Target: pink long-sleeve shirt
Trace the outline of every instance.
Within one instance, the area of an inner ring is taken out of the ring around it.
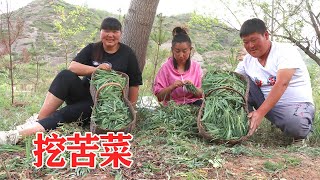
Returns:
[[[177,80],[181,80],[183,81],[188,80],[192,82],[197,88],[201,88],[202,84],[202,79],[203,73],[200,64],[193,60],[191,60],[191,64],[189,70],[186,70],[188,71],[182,73],[178,72],[178,70],[174,68],[173,61],[172,57],[170,57],[161,67],[157,74],[155,78],[153,89],[153,93],[156,95],[157,94],[163,89],[169,86],[175,82]],[[178,87],[171,92],[170,97],[171,95],[171,100],[173,100],[178,104],[187,104],[192,103],[202,98],[196,97],[191,93],[187,91],[184,87]],[[164,104],[166,104],[166,101],[164,101]]]

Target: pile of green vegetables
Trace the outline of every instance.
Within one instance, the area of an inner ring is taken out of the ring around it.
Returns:
[[[92,117],[91,117],[100,128],[104,129],[117,130],[122,128],[126,126],[131,122],[131,118],[128,106],[127,106],[123,100],[122,88],[118,86],[112,85],[108,85],[101,90],[98,97],[95,107],[92,113]],[[114,71],[107,71],[98,69],[94,74],[91,82],[97,90],[102,86],[107,83],[112,83],[110,82],[119,83],[124,88],[126,84],[126,79]]]
[[[198,91],[194,84],[190,83],[187,83],[183,86],[185,86],[187,91],[195,95],[196,95]]]
[[[203,81],[203,88],[207,95],[205,99],[205,105],[201,121],[206,130],[214,139],[225,140],[233,140],[241,138],[243,136],[247,135],[248,131],[248,124],[247,113],[244,108],[246,105],[243,97],[245,94],[247,86],[246,81],[242,79],[234,73],[230,72],[208,72],[205,77]],[[223,87],[228,87],[233,89],[239,92],[239,94],[234,91],[227,88],[222,88]],[[221,89],[213,90],[220,87]]]
[[[97,91],[102,85],[113,82],[118,83],[123,87],[125,87],[126,83],[126,79],[120,75],[115,71],[111,70],[112,71],[101,70],[103,69],[97,69],[94,74],[92,78],[91,84],[93,84]]]
[[[151,113],[145,118],[146,120],[144,125],[147,130],[158,130],[165,131],[165,133],[178,136],[193,136],[198,134],[197,126],[196,121],[197,115],[200,108],[199,106],[189,105],[177,105],[174,101],[169,101],[167,106],[160,107]]]
[[[216,88],[225,86],[230,87],[238,91],[242,94],[244,95],[246,91],[246,86],[247,86],[246,82],[233,72],[223,71],[210,71],[208,72],[207,72],[202,81],[202,88],[205,94],[208,94],[209,91]]]

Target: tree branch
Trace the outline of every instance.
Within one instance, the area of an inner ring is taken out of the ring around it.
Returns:
[[[252,8],[254,13],[257,18],[258,16],[258,15],[255,8],[254,7],[252,0],[250,0],[251,8]]]
[[[225,4],[224,0],[220,0],[220,1],[229,11],[234,17],[241,27],[241,24],[238,18],[237,17],[229,7]]]
[[[306,3],[308,11],[312,24],[313,27],[315,31],[317,36],[320,37],[320,33],[319,26],[320,24],[317,24],[317,21],[316,21],[314,16],[310,5],[308,0],[306,2]],[[318,42],[320,45],[320,40],[318,37]]]
[[[309,48],[309,45],[306,47],[301,44],[301,42],[300,42],[295,39],[291,37],[280,35],[275,35],[275,36],[290,40],[291,42],[295,44],[302,50],[312,59],[320,66],[320,59],[317,55],[316,57],[316,54],[311,52]],[[308,42],[309,44],[309,41]]]

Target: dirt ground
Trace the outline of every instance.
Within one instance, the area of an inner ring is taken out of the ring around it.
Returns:
[[[285,159],[281,156],[288,153],[284,152],[279,152],[271,158],[265,157],[252,157],[244,156],[234,157],[228,156],[225,161],[225,163],[222,168],[217,172],[221,172],[216,176],[211,178],[216,179],[283,179],[320,179],[320,169],[319,165],[320,157],[310,157],[302,154],[296,153],[290,153],[290,156],[296,157],[302,161],[296,165],[284,165],[280,169],[271,172],[267,170],[264,165],[265,162],[284,163]]]
[[[25,163],[25,153],[24,146],[21,145],[22,150],[18,152],[0,152],[0,179],[28,179],[70,179],[93,180],[126,179],[130,180],[141,179],[191,179],[216,179],[220,180],[229,179],[239,179],[258,180],[262,179],[283,180],[295,179],[312,180],[320,179],[320,148],[308,146],[294,146],[290,145],[290,139],[277,132],[264,136],[263,132],[259,132],[248,141],[233,147],[229,147],[201,142],[200,139],[196,141],[188,141],[179,138],[169,141],[174,143],[174,146],[168,144],[169,140],[162,134],[148,134],[144,133],[131,143],[132,160],[134,161],[130,169],[122,167],[118,170],[113,170],[109,166],[105,169],[95,169],[80,176],[73,170],[64,169],[52,170],[41,169],[36,171],[32,168],[26,168],[29,163]],[[206,163],[193,165],[197,163]],[[176,149],[171,148],[180,148],[180,150]],[[155,133],[158,131],[151,131]],[[12,166],[13,163],[17,165]]]
[[[308,179],[313,180],[320,179],[320,157],[312,157],[299,153],[289,153],[285,151],[279,151],[271,157],[262,157],[241,155],[237,156],[229,155],[225,155],[223,162],[221,167],[215,168],[211,167],[198,169],[191,171],[197,175],[191,177],[176,172],[187,171],[184,167],[176,167],[166,168],[152,175],[147,175],[139,170],[139,166],[143,166],[141,162],[136,162],[132,169],[127,169],[123,171],[123,177],[126,179],[169,179],[169,174],[171,174],[171,179],[253,179],[273,179],[271,180]],[[267,170],[264,164],[270,162],[283,164],[283,166],[276,170],[273,171]],[[286,164],[286,160],[282,157],[285,155],[289,155],[298,159],[301,160],[298,164]],[[99,176],[91,174],[82,179],[115,179],[111,176]],[[149,154],[149,158],[153,157]],[[161,162],[157,162],[158,166]],[[271,153],[267,151],[264,153]],[[173,174],[179,174],[176,176]]]
[[[211,165],[204,168],[191,169],[182,164],[171,166],[166,163],[157,150],[153,151],[149,149],[139,148],[134,151],[134,163],[131,168],[123,168],[119,171],[121,175],[116,178],[115,170],[107,169],[105,170],[97,169],[82,177],[76,177],[74,172],[68,171],[60,171],[59,176],[52,175],[48,175],[41,171],[37,172],[36,176],[41,179],[81,179],[85,180],[94,179],[140,179],[271,179],[275,180],[296,179],[320,179],[320,162],[319,149],[307,147],[304,149],[290,149],[282,148],[276,149],[266,148],[254,149],[249,146],[243,146],[246,152],[233,152],[227,149],[221,156],[221,163],[217,166]],[[35,175],[31,170],[16,171],[12,169],[7,172],[2,171],[1,173],[9,173],[11,179],[34,179]],[[2,153],[2,166],[6,159],[11,159],[17,157],[22,157],[24,153]],[[146,161],[154,165],[151,172],[145,171]]]

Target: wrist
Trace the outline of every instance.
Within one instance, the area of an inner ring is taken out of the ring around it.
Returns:
[[[173,84],[169,86],[169,88],[170,92],[174,90],[175,89],[176,89],[175,85]]]
[[[267,113],[267,111],[263,110],[265,109],[259,108],[255,111],[259,114],[260,114],[260,116],[264,117]]]

